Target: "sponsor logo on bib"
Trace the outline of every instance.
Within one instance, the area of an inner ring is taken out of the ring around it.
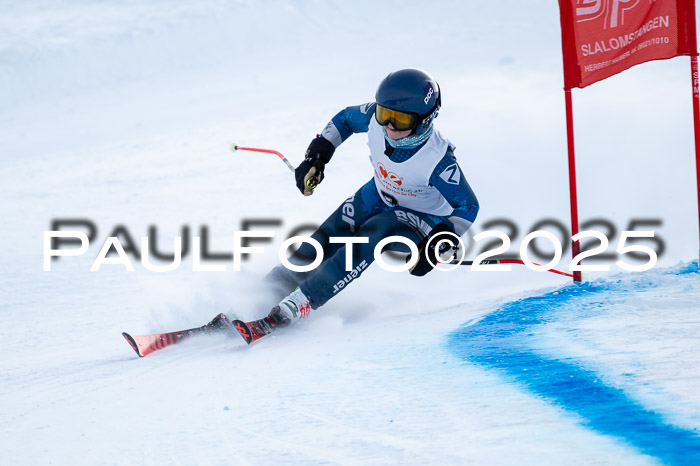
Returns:
[[[381,162],[377,164],[378,171],[383,179],[387,179],[397,186],[402,186],[403,180],[400,176],[393,172],[388,172]]]

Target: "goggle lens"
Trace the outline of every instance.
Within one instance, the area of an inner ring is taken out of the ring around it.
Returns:
[[[375,111],[375,117],[377,121],[381,126],[387,126],[390,122],[397,131],[404,131],[412,129],[416,126],[417,118],[415,114],[407,113],[390,109],[377,104]]]

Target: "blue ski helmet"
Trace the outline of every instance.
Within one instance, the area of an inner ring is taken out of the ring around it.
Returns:
[[[375,98],[378,105],[393,110],[415,115],[415,122],[414,126],[415,134],[420,135],[430,128],[433,121],[437,116],[441,105],[441,94],[438,84],[432,76],[423,70],[411,68],[391,72],[380,84],[376,92]]]

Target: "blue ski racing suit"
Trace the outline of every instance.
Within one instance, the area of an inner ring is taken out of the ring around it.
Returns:
[[[378,242],[389,236],[403,236],[417,244],[441,223],[459,236],[463,235],[475,220],[479,209],[479,204],[462,171],[454,154],[455,147],[438,132],[431,129],[430,136],[415,146],[394,147],[383,129],[374,118],[375,102],[346,108],[333,117],[320,135],[337,147],[354,133],[368,133],[371,160],[375,175],[347,199],[329,216],[312,236],[323,247],[324,261],[315,269],[308,272],[294,272],[281,265],[274,268],[267,277],[276,287],[280,298],[299,287],[313,308],[319,308],[360,276],[374,260],[374,249]],[[367,237],[369,242],[352,245],[352,270],[346,270],[346,246],[342,243],[330,243],[329,237]],[[310,263],[316,256],[316,251],[312,245],[304,243],[289,259],[292,264],[303,265]],[[391,242],[387,248],[403,252],[410,252],[405,244]]]

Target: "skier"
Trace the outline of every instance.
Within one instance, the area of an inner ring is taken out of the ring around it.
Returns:
[[[389,74],[378,86],[374,102],[345,108],[332,118],[320,135],[311,141],[303,161],[295,170],[296,183],[301,193],[308,197],[324,179],[324,167],[331,159],[336,148],[353,133],[367,133],[374,176],[332,213],[312,236],[323,248],[324,260],[315,270],[308,272],[294,272],[281,265],[274,268],[266,277],[277,289],[279,298],[286,295],[265,318],[249,323],[251,337],[242,334],[249,343],[279,327],[284,327],[307,316],[311,310],[322,306],[337,293],[359,277],[374,260],[374,249],[378,242],[389,236],[403,236],[417,244],[421,256],[409,272],[420,277],[432,270],[437,258],[433,247],[428,248],[428,238],[432,246],[443,239],[456,249],[456,235],[462,236],[475,220],[479,205],[454,155],[455,147],[434,128],[434,121],[440,111],[442,94],[436,80],[426,72],[418,69],[403,69]],[[341,243],[330,243],[329,237],[367,237],[369,242],[352,245],[352,271],[346,271],[346,246]],[[295,265],[308,264],[317,254],[312,244],[304,243],[288,260]],[[405,244],[390,243],[388,249],[409,252]]]

